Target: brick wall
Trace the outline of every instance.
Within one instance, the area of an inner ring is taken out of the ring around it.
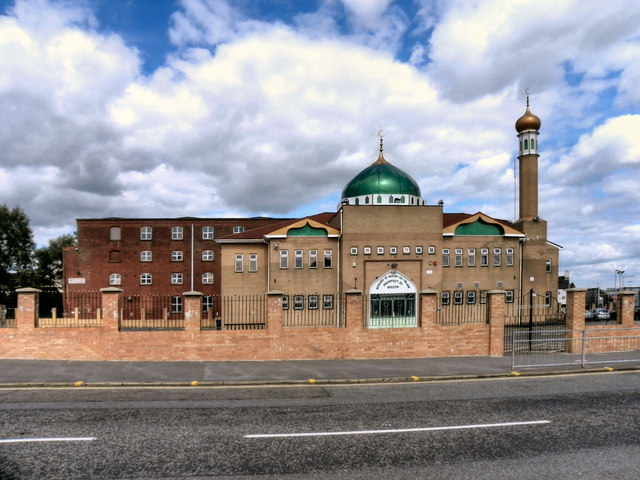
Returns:
[[[437,291],[425,291],[420,294],[421,325],[415,328],[381,329],[372,330],[363,327],[363,294],[355,289],[347,293],[346,327],[282,327],[281,292],[270,292],[267,297],[268,320],[266,330],[238,331],[213,331],[200,329],[200,294],[196,292],[185,292],[185,329],[178,331],[118,331],[117,321],[122,292],[119,288],[102,289],[102,327],[35,328],[38,296],[38,290],[28,289],[20,292],[20,301],[17,313],[17,328],[0,328],[1,358],[24,359],[160,361],[177,361],[325,359],[408,358],[455,356],[502,355],[501,317],[486,324],[436,325]],[[491,292],[491,303],[494,313],[504,312],[504,292]]]

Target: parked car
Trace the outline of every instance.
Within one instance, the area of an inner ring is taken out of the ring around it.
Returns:
[[[610,318],[610,314],[609,310],[603,308],[599,308],[595,310],[595,317],[599,320],[609,320]]]
[[[585,310],[585,320],[590,320],[594,319],[594,314],[593,312],[589,310]]]

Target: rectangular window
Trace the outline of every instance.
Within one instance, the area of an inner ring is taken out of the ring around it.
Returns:
[[[182,297],[178,296],[173,296],[172,299],[171,308],[171,312],[174,313],[181,313],[183,310],[183,301]]]
[[[487,302],[487,296],[488,292],[485,290],[481,290],[480,293],[480,299],[479,303],[482,304],[486,304]]]
[[[288,310],[289,308],[289,295],[283,295],[282,300],[282,309],[284,310]]]
[[[454,291],[454,303],[455,305],[459,305],[463,303],[463,291]]]
[[[395,246],[391,246],[389,249],[391,255],[396,255],[397,253],[397,247]]]
[[[311,309],[318,309],[318,299],[319,299],[318,295],[309,295],[308,298],[308,308]]]
[[[140,230],[140,239],[143,240],[152,240],[152,227],[148,226],[142,226]]]
[[[151,262],[152,260],[152,252],[150,251],[141,251],[140,254],[140,261],[143,262]]]
[[[468,266],[470,267],[474,267],[475,265],[475,258],[476,252],[475,248],[471,248],[469,249],[468,250]]]
[[[203,295],[202,308],[203,312],[208,312],[213,309],[213,296],[209,295],[205,295],[204,297]]]
[[[384,247],[377,247],[377,254],[379,255],[383,255],[384,253]]]
[[[318,251],[316,250],[310,250],[309,253],[309,268],[310,268],[314,269],[318,267]]]
[[[181,251],[172,251],[171,256],[171,261],[175,262],[179,261],[183,261],[183,252]]]
[[[121,274],[115,273],[111,273],[109,279],[109,285],[121,285]]]
[[[242,226],[234,226],[233,229],[233,233],[235,234],[244,232],[244,227]]]
[[[152,275],[149,273],[142,273],[140,276],[140,284],[143,285],[151,285],[152,283]]]
[[[505,299],[506,303],[513,303],[514,301],[514,291],[512,290],[507,290],[506,293],[506,297]]]
[[[203,250],[202,253],[201,258],[202,256],[202,261],[213,261],[214,259],[214,252],[211,250]]]
[[[467,292],[467,304],[475,304],[476,302],[476,292],[472,290],[468,291]]]
[[[213,240],[214,238],[214,227],[212,226],[204,226],[202,229],[202,239],[205,240]]]
[[[332,268],[332,250],[324,250],[324,257],[323,264],[324,268]]]
[[[243,272],[243,261],[244,257],[243,254],[235,254],[235,272],[239,273]]]
[[[482,248],[481,251],[481,265],[482,267],[486,267],[488,266],[489,258],[489,250],[486,248]]]
[[[323,295],[323,309],[333,309],[334,300],[334,296],[332,295]]]
[[[436,247],[434,246],[429,246],[428,249],[428,254],[431,255],[435,255],[436,251]]]
[[[421,246],[416,246],[415,248],[415,252],[417,255],[421,255],[423,252],[423,247]]]
[[[368,247],[364,247],[363,251],[364,255],[371,255],[371,247],[366,246]]]
[[[183,282],[183,274],[181,273],[172,273],[171,276],[171,284],[176,285],[181,285]]]
[[[514,266],[514,249],[512,248],[507,248],[506,251],[506,265],[509,266]]]
[[[304,307],[304,296],[302,295],[294,295],[294,309],[297,310],[302,310]]]
[[[288,250],[280,250],[280,269],[287,269],[288,267]]]
[[[303,250],[295,250],[294,253],[294,268],[299,269],[303,268]]]
[[[403,246],[403,254],[408,255],[410,254],[410,250],[411,250],[409,246]]]
[[[493,267],[497,267],[501,266],[502,260],[502,252],[500,248],[494,248],[493,251]]]
[[[463,249],[456,249],[454,250],[455,254],[454,260],[455,262],[455,267],[462,267],[463,265]]]
[[[450,292],[446,291],[443,291],[441,297],[441,304],[444,305],[449,305],[450,303]]]
[[[249,272],[257,272],[258,270],[258,255],[256,254],[250,254],[249,257]]]
[[[350,250],[350,254],[353,255],[357,255],[358,253],[358,247],[351,247]]]
[[[173,226],[172,228],[171,235],[171,239],[174,240],[183,240],[183,227],[179,226]]]
[[[206,272],[202,274],[202,284],[213,284],[214,282],[214,276],[212,272]]]
[[[120,241],[121,239],[121,231],[120,227],[111,227],[110,230],[110,241]]]
[[[442,266],[445,267],[449,267],[450,263],[449,259],[450,251],[449,249],[442,249]]]
[[[545,294],[545,305],[546,307],[550,307],[552,303],[552,293],[549,291],[548,290]]]
[[[546,272],[551,272],[552,268],[552,260],[550,259],[546,259]]]

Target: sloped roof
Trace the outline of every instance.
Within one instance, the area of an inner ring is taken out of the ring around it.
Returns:
[[[443,235],[455,235],[455,229],[460,225],[474,222],[480,220],[490,224],[498,224],[503,228],[506,236],[524,236],[524,233],[515,228],[512,222],[506,220],[493,218],[481,212],[477,212],[473,214],[461,213],[443,213]]]
[[[312,227],[321,228],[326,228],[330,234],[339,234],[339,231],[330,226],[329,223],[337,213],[333,212],[324,212],[307,217],[288,219],[274,219],[274,223],[266,226],[218,238],[216,241],[222,243],[263,241],[265,237],[274,236],[286,236],[286,232],[291,228],[297,228],[303,226],[308,222]]]

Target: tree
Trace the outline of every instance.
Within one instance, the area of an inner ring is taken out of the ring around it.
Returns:
[[[48,246],[40,248],[35,251],[35,266],[32,279],[33,286],[42,287],[61,287],[63,268],[63,251],[65,247],[76,246],[76,238],[75,234],[65,234],[49,241]]]
[[[25,212],[19,207],[10,208],[3,204],[0,208],[0,290],[12,290],[21,283],[30,272],[33,266],[32,262],[35,246],[31,229],[29,225],[29,219]]]

